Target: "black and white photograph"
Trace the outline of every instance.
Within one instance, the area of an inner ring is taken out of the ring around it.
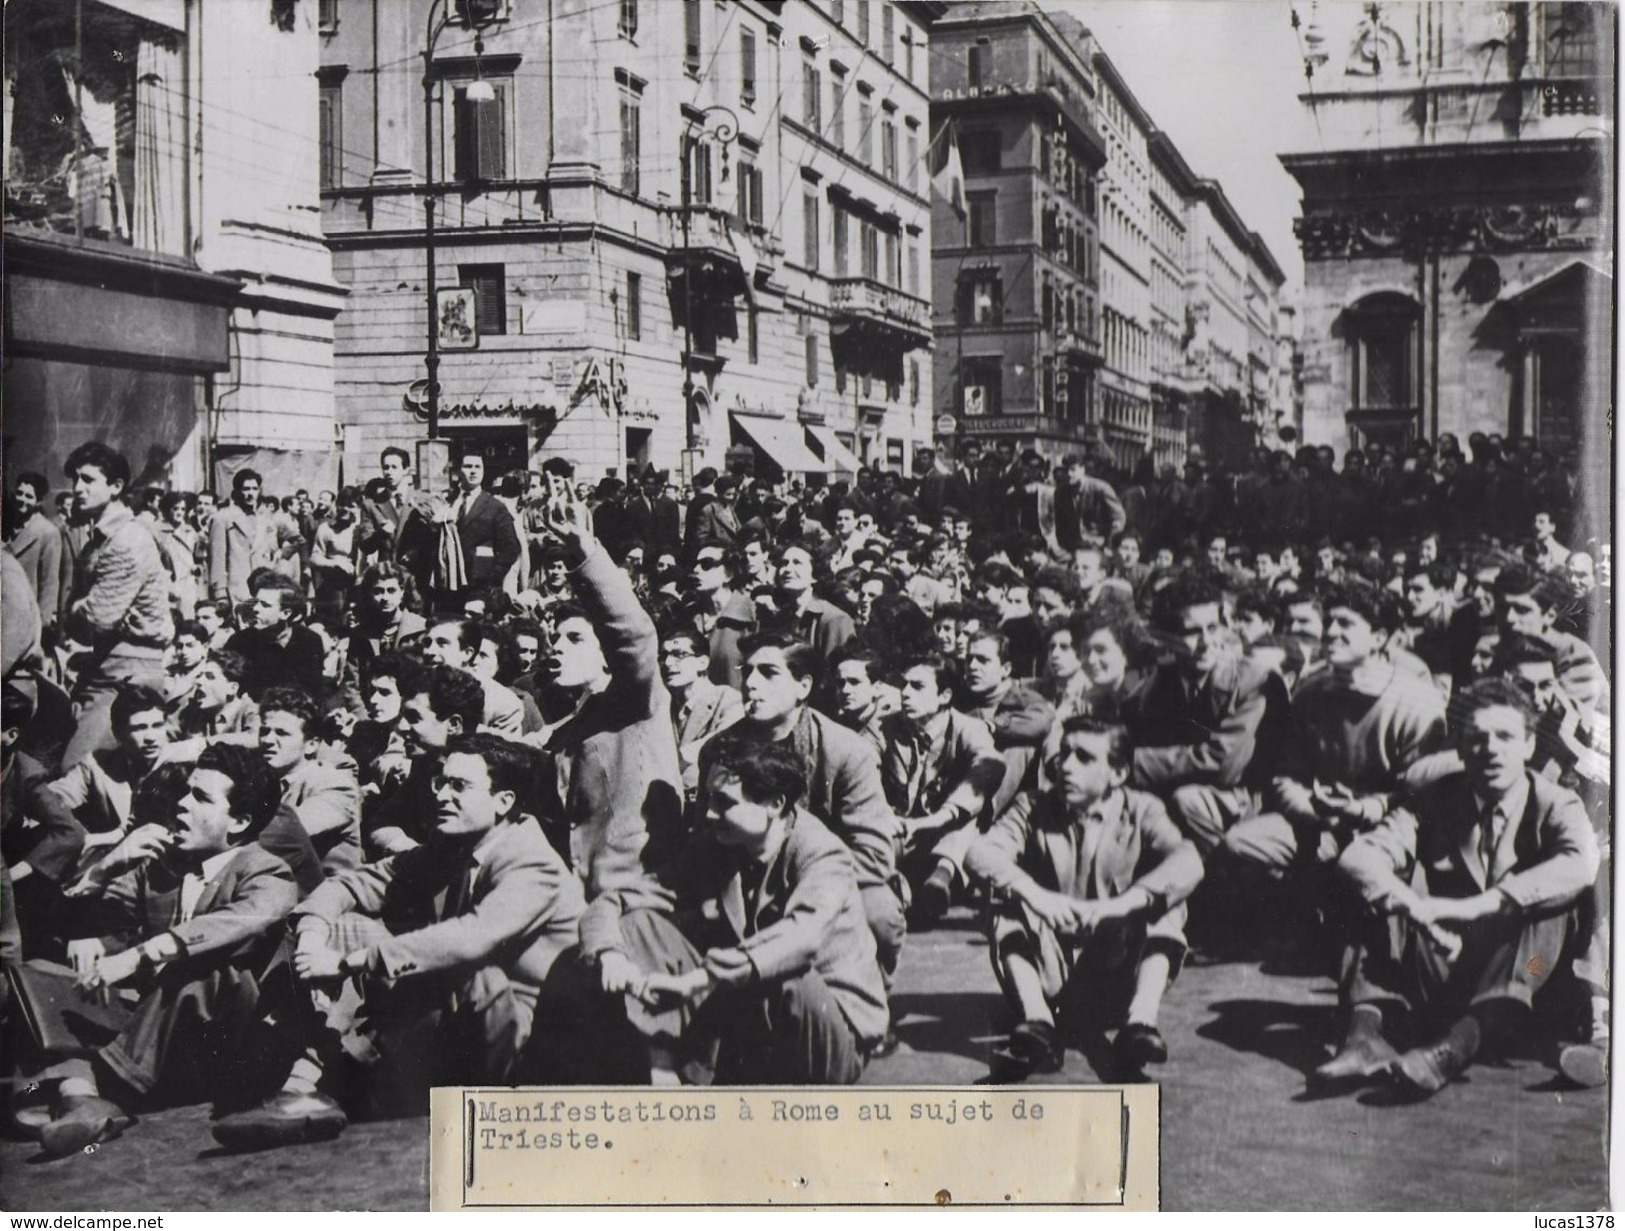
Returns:
[[[0,1207],[10,1211],[427,1211],[431,1088],[800,1087],[953,1088],[1158,1087],[1158,1206],[1166,1211],[1595,1211],[1609,1208],[1617,6],[1545,0],[5,0],[4,411],[0,472]]]

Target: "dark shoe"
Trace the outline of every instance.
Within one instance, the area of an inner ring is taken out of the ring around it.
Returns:
[[[1012,1030],[1008,1043],[1008,1052],[1011,1059],[1028,1073],[1052,1073],[1060,1071],[1064,1063],[1064,1047],[1054,1026],[1046,1021],[1023,1021]]]
[[[1121,1062],[1137,1070],[1148,1064],[1162,1064],[1168,1059],[1168,1049],[1165,1041],[1156,1027],[1141,1023],[1128,1023],[1119,1030],[1113,1044],[1114,1051]]]
[[[1468,1066],[1470,1059],[1465,1050],[1449,1036],[1433,1044],[1409,1050],[1392,1062],[1388,1071],[1400,1084],[1424,1096],[1436,1093],[1462,1072]]]
[[[1380,1034],[1373,1033],[1349,1039],[1337,1056],[1314,1069],[1313,1079],[1324,1084],[1371,1079],[1386,1071],[1400,1058],[1398,1052]]]
[[[222,1145],[230,1149],[252,1149],[329,1140],[337,1136],[347,1125],[347,1117],[336,1101],[323,1093],[299,1094],[284,1091],[277,1094],[256,1108],[223,1117],[211,1126],[212,1135]]]
[[[118,1104],[96,1095],[67,1096],[61,1100],[55,1117],[39,1128],[39,1138],[46,1154],[54,1158],[66,1157],[91,1145],[116,1139],[135,1121]]]
[[[1559,1054],[1558,1067],[1562,1075],[1577,1086],[1589,1089],[1604,1086],[1608,1081],[1608,1056],[1606,1042],[1601,1046],[1591,1043],[1566,1045]]]
[[[920,926],[928,926],[937,922],[945,915],[952,903],[954,873],[950,868],[938,867],[926,880],[914,902],[914,921]]]

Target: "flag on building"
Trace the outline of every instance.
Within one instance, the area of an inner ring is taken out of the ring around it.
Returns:
[[[966,214],[964,173],[954,125],[949,120],[932,144],[933,154],[931,177],[933,188],[946,201],[958,216],[962,217]]]

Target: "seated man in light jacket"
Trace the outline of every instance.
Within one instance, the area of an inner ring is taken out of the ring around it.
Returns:
[[[676,1074],[694,1084],[852,1084],[861,1076],[867,1057],[887,1032],[887,997],[850,850],[799,803],[807,788],[800,757],[790,746],[741,738],[729,732],[709,746],[706,820],[673,862],[631,887],[607,891],[591,903],[580,926],[584,958],[597,965],[604,993],[625,999],[628,1017],[650,1045],[651,1073]]]
[[[1579,796],[1529,771],[1535,745],[1533,709],[1523,692],[1505,680],[1486,679],[1470,687],[1460,699],[1463,772],[1426,786],[1348,846],[1337,866],[1369,908],[1369,927],[1350,964],[1350,1025],[1341,1053],[1315,1071],[1321,1082],[1361,1081],[1386,1074],[1420,1097],[1432,1094],[1459,1075],[1480,1054],[1527,1020],[1534,994],[1582,947],[1589,931],[1581,917],[1600,861],[1596,838]],[[1400,1055],[1384,1035],[1408,1009],[1419,1045]]]
[[[1077,715],[1064,721],[1058,748],[1046,761],[1048,789],[1020,794],[970,850],[966,867],[1006,897],[994,918],[991,954],[998,979],[1021,1019],[1010,1039],[1007,1066],[1023,1072],[1060,1070],[1065,1043],[1056,1021],[1069,1031],[1119,1027],[1112,1044],[1117,1061],[1132,1073],[1167,1059],[1167,1048],[1156,1026],[1162,996],[1185,952],[1183,903],[1202,879],[1203,864],[1195,845],[1178,831],[1157,797],[1125,788],[1133,757],[1125,727]]]
[[[363,1018],[372,1042],[393,1073],[439,1085],[510,1081],[531,1029],[539,990],[560,953],[573,944],[584,903],[581,883],[547,842],[537,821],[522,806],[536,775],[536,754],[524,746],[483,732],[452,739],[433,783],[438,825],[424,843],[383,860],[339,873],[324,883],[296,912],[295,970],[315,996],[354,977],[362,995],[325,999],[329,1029],[292,1066],[281,1091],[260,1107],[216,1121],[215,1138],[233,1149],[288,1144],[334,1136],[347,1125],[344,1110],[319,1088],[343,1036]]]

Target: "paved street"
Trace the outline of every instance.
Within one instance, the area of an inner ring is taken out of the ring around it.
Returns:
[[[1162,1071],[1162,1202],[1167,1209],[1595,1209],[1605,1205],[1605,1093],[1561,1089],[1550,1068],[1533,1058],[1472,1069],[1467,1079],[1422,1105],[1388,1106],[1376,1093],[1317,1100],[1304,1095],[1302,1073],[1321,1059],[1334,1022],[1331,982],[1243,964],[1188,967],[1170,993],[1162,1021],[1173,1055]],[[41,1164],[27,1143],[0,1143],[0,1207],[13,1210],[126,1209],[419,1209],[426,1203],[427,1136],[423,1119],[354,1124],[337,1142],[237,1157],[214,1150],[205,1106],[150,1114],[124,1138],[86,1156]],[[956,910],[945,929],[911,938],[898,991],[900,1051],[865,1074],[872,1084],[971,1083],[988,1076],[988,1050],[1006,1027],[1002,1003],[968,913]],[[1062,1082],[1091,1082],[1097,1076],[1082,1056],[1070,1052]]]

